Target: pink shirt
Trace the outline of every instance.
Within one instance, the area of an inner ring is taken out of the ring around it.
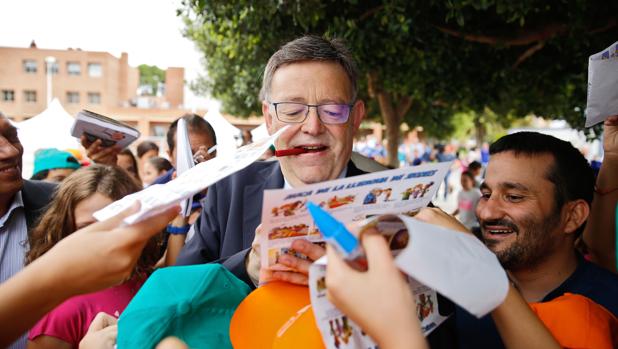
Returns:
[[[73,297],[61,304],[46,315],[30,330],[28,339],[33,340],[39,336],[43,335],[55,337],[71,344],[74,348],[78,348],[79,343],[86,334],[91,322],[99,312],[104,312],[118,317],[128,304],[144,282],[144,278],[133,278],[123,284],[97,292]]]

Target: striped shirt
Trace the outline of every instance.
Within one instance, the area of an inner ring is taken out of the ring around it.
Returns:
[[[16,194],[10,207],[4,216],[0,217],[0,283],[4,282],[22,269],[23,270],[25,254],[28,247],[27,234],[27,227],[23,202],[21,191]],[[26,348],[27,338],[25,334],[8,348],[13,349],[17,349]]]

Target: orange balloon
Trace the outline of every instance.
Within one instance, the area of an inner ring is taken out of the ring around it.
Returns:
[[[530,304],[532,309],[542,321],[562,347],[569,348],[582,348],[609,349],[618,347],[618,319],[606,309],[585,296],[569,293],[565,294],[550,301]]]
[[[272,348],[275,349],[299,348],[301,347],[307,349],[325,349],[321,334],[318,329],[316,320],[311,305],[306,308],[303,308],[300,313],[296,315],[280,328],[274,339]]]
[[[243,300],[233,315],[230,325],[230,337],[233,347],[237,349],[270,348],[276,343],[294,343],[293,347],[304,346],[309,341],[313,343],[319,342],[320,346],[314,348],[323,348],[321,337],[316,325],[312,311],[307,311],[311,305],[308,287],[281,282],[272,282],[256,289]]]

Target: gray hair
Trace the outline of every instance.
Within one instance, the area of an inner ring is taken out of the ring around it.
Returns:
[[[341,39],[335,39],[329,40],[318,36],[310,35],[306,35],[287,43],[271,56],[264,70],[263,82],[260,94],[260,99],[264,100],[269,96],[273,76],[277,69],[282,66],[288,64],[303,61],[331,61],[339,63],[343,68],[348,76],[352,89],[352,101],[356,99],[357,91],[357,82],[358,72],[353,58],[349,50]]]

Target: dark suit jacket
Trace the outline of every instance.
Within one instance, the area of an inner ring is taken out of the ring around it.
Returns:
[[[45,212],[47,206],[54,196],[57,185],[53,183],[34,180],[24,180],[21,192],[24,205],[25,214],[28,231],[29,231],[35,226],[40,215]]]
[[[246,271],[245,258],[249,251],[255,235],[255,231],[261,220],[263,193],[265,189],[279,189],[284,187],[284,181],[278,160],[277,161],[256,162],[244,169],[220,181],[209,188],[201,215],[195,224],[195,235],[187,243],[182,250],[177,260],[177,265],[186,265],[213,262],[221,263],[233,273],[252,287],[254,287]],[[365,174],[350,161],[347,168],[347,177]]]

